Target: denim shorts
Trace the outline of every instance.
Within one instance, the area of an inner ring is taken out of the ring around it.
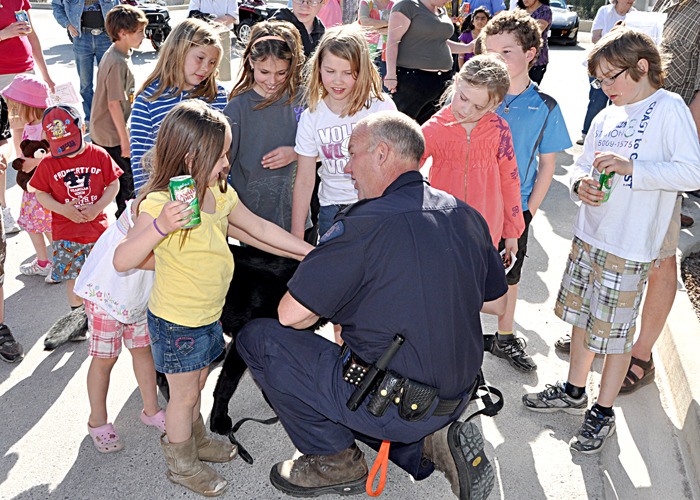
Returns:
[[[152,314],[149,309],[147,315],[152,354],[156,370],[163,373],[178,373],[195,371],[207,367],[222,353],[225,346],[222,328],[219,321],[200,327],[186,327],[169,322]]]

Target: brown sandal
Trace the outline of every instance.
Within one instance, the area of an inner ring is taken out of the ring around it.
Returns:
[[[654,380],[655,369],[652,356],[649,361],[644,361],[632,356],[630,361],[630,365],[620,390],[620,394],[628,394],[635,391],[641,387],[650,383]],[[641,378],[635,373],[632,370],[633,364],[643,369],[643,375]]]

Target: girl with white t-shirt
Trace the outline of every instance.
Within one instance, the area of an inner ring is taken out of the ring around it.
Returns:
[[[365,116],[380,111],[397,109],[392,100],[382,92],[382,82],[371,58],[365,35],[359,26],[345,25],[328,30],[308,64],[309,69],[306,80],[306,100],[308,107],[301,116],[297,132],[295,150],[299,156],[292,205],[292,234],[303,238],[315,178],[314,173],[317,157],[321,163],[319,174],[321,180],[318,193],[320,205],[319,220],[319,237],[331,227],[335,215],[345,207],[358,201],[357,194],[350,175],[343,172],[349,159],[348,144],[354,125]]]

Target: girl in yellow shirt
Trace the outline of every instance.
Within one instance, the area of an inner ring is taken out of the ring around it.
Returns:
[[[228,154],[231,142],[231,131],[225,116],[195,99],[178,104],[165,118],[159,131],[152,157],[152,173],[142,192],[146,193],[134,226],[115,250],[114,265],[117,271],[156,265],[155,281],[149,302],[148,323],[155,368],[167,375],[171,398],[166,411],[166,434],[160,439],[168,467],[168,479],[207,496],[220,495],[225,489],[228,482],[201,461],[225,462],[235,457],[236,451],[229,443],[208,439],[200,411],[201,393],[210,365],[224,350],[223,335],[219,319],[235,265],[227,243],[227,233],[247,243],[273,253],[301,260],[313,247],[249,211],[226,182],[229,165]],[[168,190],[170,177],[190,174],[195,182],[202,223],[189,229],[182,229],[189,221],[192,211],[186,202],[170,201]]]

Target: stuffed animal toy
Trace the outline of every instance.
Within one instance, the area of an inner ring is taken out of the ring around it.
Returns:
[[[23,172],[24,163],[26,158],[35,158],[40,159],[47,155],[49,151],[49,143],[45,140],[38,141],[25,139],[20,143],[20,147],[23,157],[13,160],[12,167],[17,171],[16,180],[17,184],[25,191],[27,191],[27,185],[36,169],[36,167],[29,172]]]

